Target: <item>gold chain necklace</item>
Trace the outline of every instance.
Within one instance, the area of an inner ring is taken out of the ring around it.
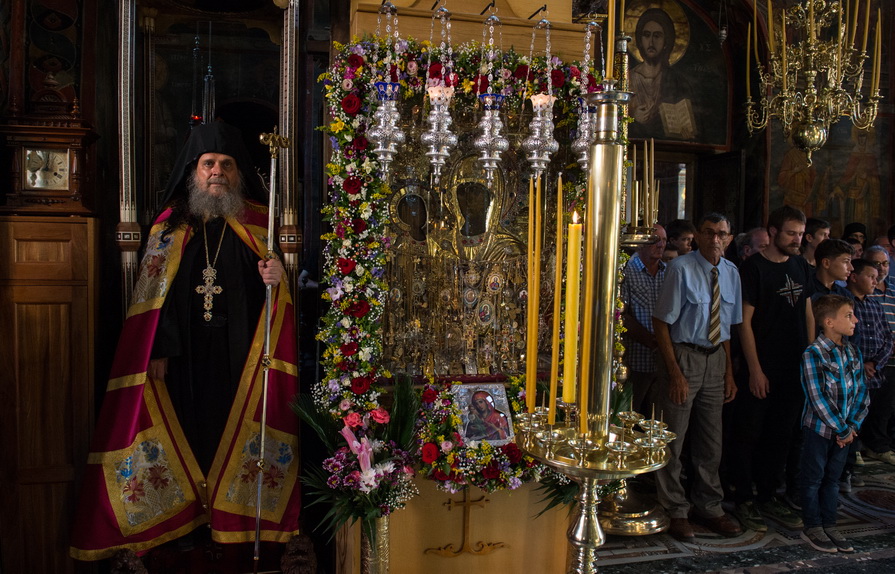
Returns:
[[[206,267],[202,272],[204,284],[200,285],[195,288],[196,292],[204,295],[204,302],[203,306],[204,310],[203,317],[205,321],[211,321],[212,317],[213,299],[213,295],[220,294],[223,290],[221,286],[213,284],[216,279],[217,271],[214,266],[216,265],[220,252],[223,240],[227,227],[225,222],[214,259],[210,261],[208,248],[207,233],[205,222],[203,222],[203,238],[206,260]]]

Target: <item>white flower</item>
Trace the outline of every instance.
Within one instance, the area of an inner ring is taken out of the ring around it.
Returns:
[[[353,87],[353,83],[351,79],[347,78],[346,78],[342,80],[341,86],[343,90],[348,91],[352,89]]]
[[[374,470],[377,470],[380,475],[384,475],[393,472],[394,468],[394,461],[388,461],[383,463],[377,464],[374,468]]]
[[[361,264],[357,264],[355,268],[358,275],[362,275],[363,274],[364,270],[363,266]]]
[[[377,481],[375,468],[370,468],[360,473],[360,483],[359,490],[362,492],[367,493],[377,486]]]
[[[369,361],[372,355],[372,351],[369,348],[365,347],[359,352],[359,356],[362,361]]]
[[[347,318],[343,318],[340,322],[345,329],[350,328],[351,324],[350,320]]]

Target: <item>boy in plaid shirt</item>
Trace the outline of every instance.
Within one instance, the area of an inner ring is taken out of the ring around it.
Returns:
[[[800,480],[804,529],[800,536],[817,550],[825,552],[853,552],[853,548],[836,527],[839,478],[845,464],[848,448],[857,436],[857,431],[867,413],[869,400],[864,378],[864,364],[861,352],[844,338],[853,336],[857,320],[854,314],[854,300],[840,295],[825,295],[813,303],[813,311],[816,322],[824,330],[802,355],[801,378],[806,397],[802,418],[803,442]]]

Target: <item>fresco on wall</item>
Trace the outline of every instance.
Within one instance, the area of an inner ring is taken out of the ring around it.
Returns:
[[[769,206],[771,210],[785,203],[800,209],[809,217],[818,217],[832,222],[832,236],[838,237],[846,224],[856,220],[867,225],[869,238],[883,235],[890,224],[891,200],[886,190],[890,189],[891,150],[886,149],[886,142],[890,141],[890,123],[879,119],[870,130],[857,130],[849,120],[843,120],[832,126],[827,144],[812,155],[813,165],[807,166],[805,154],[785,139],[778,123],[774,123],[771,137]]]
[[[625,30],[633,39],[630,45],[630,90],[634,93],[628,110],[634,120],[629,132],[631,139],[654,138],[661,140],[681,141],[718,147],[726,146],[728,141],[729,96],[726,59],[715,29],[685,4],[674,0],[633,0],[628,3],[625,12]]]

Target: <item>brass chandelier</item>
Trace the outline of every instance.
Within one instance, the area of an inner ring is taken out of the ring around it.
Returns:
[[[826,143],[831,125],[847,116],[857,128],[866,130],[872,126],[878,113],[881,48],[881,22],[879,9],[877,13],[873,62],[868,93],[864,95],[865,63],[869,58],[867,49],[870,26],[870,0],[806,0],[783,10],[775,17],[772,0],[768,0],[768,42],[769,60],[766,67],[759,61],[757,1],[748,39],[746,68],[747,76],[747,125],[750,132],[765,128],[772,117],[779,118],[786,138],[791,137],[794,145],[806,152],[808,164],[812,162],[811,155]],[[752,101],[749,72],[752,47],[760,80],[760,92],[756,101]],[[864,17],[860,47],[856,44],[859,16]]]

